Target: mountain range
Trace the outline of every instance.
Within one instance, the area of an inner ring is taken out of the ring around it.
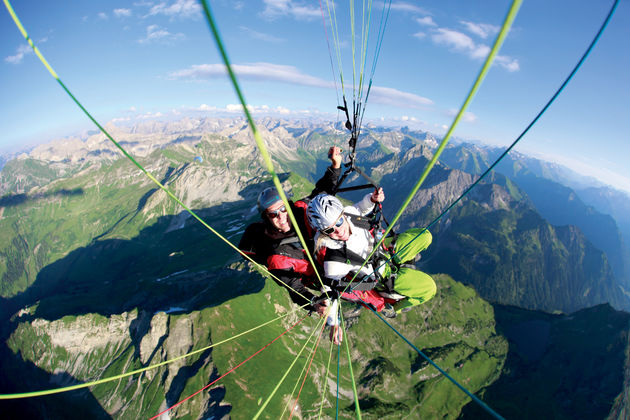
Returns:
[[[41,398],[0,402],[3,412],[46,418],[135,418],[155,415],[225,373],[301,319],[285,292],[243,263],[235,252],[184,212],[117,151],[102,134],[88,133],[84,138],[66,139],[43,145],[6,163],[0,175],[0,316],[2,323],[0,393],[14,393],[84,382],[143,367],[217,344],[191,357],[141,374],[82,390]],[[392,325],[445,369],[509,419],[552,413],[552,418],[625,418],[629,405],[629,314],[624,237],[614,219],[579,201],[578,194],[555,180],[534,175],[545,163],[511,158],[533,167],[493,174],[430,228],[435,239],[418,264],[437,279],[439,293],[432,301],[393,320]],[[227,239],[236,243],[245,226],[258,218],[253,210],[258,193],[270,183],[246,123],[240,119],[186,119],[174,122],[154,122],[128,127],[108,125],[107,129],[141,164]],[[476,406],[368,310],[346,305],[347,337],[361,410],[364,418],[438,417],[480,418]],[[317,338],[317,317],[310,317],[239,371],[170,412],[177,418],[252,418],[312,332]],[[357,149],[357,163],[386,189],[385,213],[391,219],[436,148],[438,139],[429,133],[365,127]],[[306,195],[327,164],[325,153],[332,143],[345,146],[348,135],[335,124],[265,119],[257,122],[287,190],[296,198]],[[427,226],[474,181],[497,153],[464,143],[448,148],[400,220],[399,229]],[[327,353],[317,353],[297,409],[301,418],[316,418],[321,404],[325,418],[335,416],[335,377],[325,369],[336,350],[321,342]],[[277,419],[295,397],[299,372],[292,371],[292,383],[282,383],[264,413]],[[339,388],[340,418],[353,418],[355,410],[347,358],[342,358]],[[280,322],[223,345],[222,340],[276,317],[287,315]],[[605,196],[616,210],[624,202],[591,187],[592,197]],[[589,395],[599,396],[586,408],[584,402]],[[346,194],[347,199],[359,198],[365,191]],[[348,184],[363,182],[354,176]]]

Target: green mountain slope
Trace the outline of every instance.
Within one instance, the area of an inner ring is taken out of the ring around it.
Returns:
[[[623,412],[627,413],[627,391],[619,392],[630,377],[623,366],[628,364],[628,340],[630,328],[630,314],[615,311],[608,305],[602,305],[582,310],[571,315],[552,315],[528,311],[513,307],[495,306],[498,330],[508,338],[510,351],[505,365],[505,374],[484,392],[484,400],[507,418],[514,419],[548,418],[561,419],[587,419],[606,418],[614,406],[610,419],[623,419]],[[470,403],[464,410],[461,418],[479,418],[483,413]]]
[[[5,196],[0,221],[0,296],[11,297],[33,284],[41,270],[47,265],[65,256],[71,251],[97,240],[112,239],[128,239],[137,235],[142,228],[153,225],[159,217],[177,214],[182,210],[128,161],[122,158],[112,163],[105,163],[82,171],[71,177],[60,179],[47,186],[32,191],[22,196]],[[178,146],[154,152],[139,161],[189,206],[197,208],[238,200],[242,189],[249,183],[257,183],[259,170],[250,169],[257,158],[250,146],[235,144],[228,146],[225,138],[209,136],[194,149]],[[174,230],[189,218],[185,214],[171,221],[174,226],[165,226],[166,230]],[[203,156],[204,162],[194,160],[195,156]],[[231,163],[226,166],[226,158]]]
[[[484,298],[496,302],[549,311],[571,312],[600,303],[609,302],[617,308],[630,308],[630,301],[616,281],[605,254],[589,242],[582,232],[573,226],[553,226],[540,216],[525,194],[515,183],[501,175],[492,175],[473,190],[435,226],[431,229],[434,234],[434,244],[428,249],[425,261],[430,272],[445,272],[462,282],[473,285]],[[418,193],[412,200],[401,220],[403,226],[426,226],[474,182],[472,175],[438,165],[433,170]],[[411,149],[401,161],[398,170],[383,176],[382,183],[389,186],[388,202],[402,202],[418,174],[426,164],[427,159],[420,150]]]
[[[625,225],[627,210],[630,199],[622,193],[610,189],[598,188],[581,189],[586,177],[573,172],[562,166],[542,161],[516,153],[511,153],[496,167],[496,171],[514,180],[527,195],[540,214],[554,226],[576,225],[596,247],[604,252],[619,284],[628,289],[630,274],[630,256],[624,244],[623,235],[627,244],[629,236]],[[468,144],[449,148],[442,159],[451,167],[475,174],[480,174],[495,160],[502,151],[498,149],[480,147]],[[582,197],[589,199],[590,205],[585,204]],[[595,210],[591,205],[600,209]]]
[[[0,196],[12,194],[25,194],[35,187],[44,186],[58,178],[71,176],[90,165],[78,165],[70,167],[63,164],[52,164],[49,162],[31,158],[20,158],[7,161],[0,169]]]
[[[20,375],[13,377],[13,385],[17,390],[64,385],[110,376],[159,362],[216,343],[286,313],[292,306],[283,290],[269,281],[260,293],[245,295],[202,310],[178,315],[132,311],[105,317],[93,314],[63,317],[52,322],[23,315],[15,319],[16,327],[7,341],[15,372],[27,365],[53,375],[51,382],[33,380]],[[351,304],[346,311],[349,325],[346,338],[351,345],[352,362],[364,418],[398,418],[410,411],[422,417],[439,415],[455,419],[468,398],[442,377],[369,310],[357,311]],[[438,276],[439,294],[433,301],[392,321],[392,325],[474,393],[499,378],[507,350],[505,339],[495,333],[493,309],[470,289],[445,276]],[[105,384],[75,394],[94,397],[100,407],[95,413],[104,411],[117,418],[132,418],[151,416],[191,394],[244,360],[299,320],[305,313],[299,312],[252,333],[186,359],[131,378]],[[250,419],[270,394],[317,323],[317,317],[307,317],[292,331],[215,386],[178,407],[171,414],[177,418],[194,418],[228,412],[235,419]],[[324,414],[334,417],[336,388],[336,352],[334,348],[332,371],[325,375],[331,349],[325,333],[299,400],[300,415],[307,418],[317,417],[324,384]],[[309,360],[304,354],[269,404],[264,417],[278,418],[289,401],[303,365]],[[340,390],[341,418],[354,418],[352,391],[347,361],[342,351]],[[47,403],[37,404],[41,413],[56,412],[64,398],[50,397]],[[78,397],[74,404],[88,411],[89,407]]]

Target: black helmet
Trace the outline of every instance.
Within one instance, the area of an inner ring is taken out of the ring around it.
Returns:
[[[257,206],[260,213],[263,214],[265,210],[276,202],[281,200],[281,199],[276,189],[272,187],[269,187],[262,191],[258,197]]]

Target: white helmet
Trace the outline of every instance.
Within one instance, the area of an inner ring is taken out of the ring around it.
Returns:
[[[344,207],[340,201],[334,196],[326,194],[320,194],[311,200],[306,211],[309,223],[314,228],[321,231],[329,227],[338,220],[340,215],[343,213]]]

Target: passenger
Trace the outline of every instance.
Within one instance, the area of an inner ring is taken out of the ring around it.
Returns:
[[[342,298],[372,305],[378,311],[385,309],[385,316],[395,317],[397,313],[430,300],[436,294],[436,284],[429,275],[418,270],[408,263],[415,260],[418,254],[430,245],[432,237],[428,230],[420,229],[411,229],[393,238],[386,239],[384,246],[395,255],[387,262],[389,255],[382,247],[375,252],[371,260],[362,267],[363,263],[372,252],[376,243],[372,229],[364,216],[371,212],[377,203],[381,203],[385,197],[382,189],[378,189],[354,205],[344,207],[337,197],[326,194],[320,194],[311,200],[307,209],[307,215],[310,226],[317,230],[314,239],[316,246],[316,252],[323,261],[323,268],[327,282],[336,290],[346,290]],[[374,291],[380,296],[375,298]],[[358,273],[356,279],[350,281]]]

